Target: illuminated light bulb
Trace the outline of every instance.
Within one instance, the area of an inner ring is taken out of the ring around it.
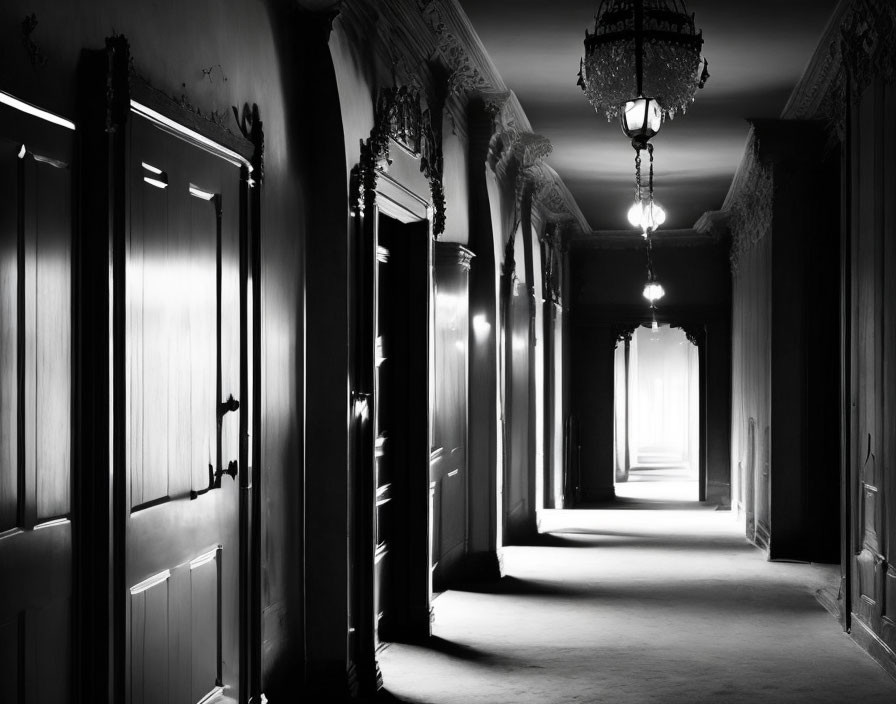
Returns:
[[[665,223],[667,217],[663,208],[654,202],[635,202],[630,209],[627,216],[631,225],[635,227],[639,227],[646,233],[652,232]]]
[[[633,144],[643,149],[648,141],[660,131],[663,119],[662,108],[656,100],[642,97],[626,103],[621,118],[621,123],[624,133],[633,140]]]
[[[653,303],[661,298],[666,294],[661,284],[655,281],[650,281],[644,286],[643,295],[649,302]]]

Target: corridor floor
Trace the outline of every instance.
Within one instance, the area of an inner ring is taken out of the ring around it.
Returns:
[[[776,702],[896,704],[896,682],[841,631],[839,624],[815,599],[815,591],[836,582],[837,567],[767,562],[760,552],[746,543],[730,512],[718,512],[690,502],[678,510],[545,511],[541,517],[544,545],[505,548],[504,561],[507,575],[498,585],[469,591],[446,591],[435,600],[434,639],[425,646],[391,644],[378,654],[388,696],[396,701],[432,704],[605,702],[615,704],[723,702]]]

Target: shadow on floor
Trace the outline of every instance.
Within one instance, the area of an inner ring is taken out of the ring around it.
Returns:
[[[492,582],[480,582],[454,587],[455,591],[461,591],[484,594],[528,596],[559,596],[564,597],[577,596],[581,595],[581,589],[574,589],[560,583],[520,579],[512,576],[507,576]]]
[[[695,500],[672,500],[618,497],[611,501],[593,502],[584,502],[577,505],[574,510],[578,509],[597,510],[683,510],[691,511],[698,510],[712,511],[717,509],[717,505]]]

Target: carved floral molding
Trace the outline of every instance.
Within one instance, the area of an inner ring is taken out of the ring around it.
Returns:
[[[772,225],[774,198],[774,186],[771,166],[761,163],[759,155],[759,139],[753,131],[736,182],[736,191],[730,201],[726,203],[726,209],[729,213],[729,224],[731,236],[730,262],[732,274],[736,275],[743,256],[758,242],[770,233]]]
[[[443,161],[441,143],[436,137],[432,127],[429,111],[422,108],[419,91],[405,86],[395,86],[387,89],[381,89],[378,97],[374,127],[368,140],[361,142],[360,176],[358,200],[358,208],[363,212],[366,204],[365,199],[376,190],[379,173],[390,164],[390,140],[395,142],[420,159],[420,170],[429,182],[434,213],[433,218],[433,232],[436,239],[445,231],[446,209],[443,182]]]

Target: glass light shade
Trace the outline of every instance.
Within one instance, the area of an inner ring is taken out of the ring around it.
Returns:
[[[658,204],[641,201],[635,202],[628,212],[628,219],[631,225],[635,227],[640,227],[645,233],[654,231],[666,221],[666,213]]]
[[[647,98],[639,98],[635,100],[626,102],[621,119],[622,128],[625,134],[633,140],[633,144],[639,145],[643,148],[649,140],[659,132],[662,125],[663,117],[662,108],[655,99]]]
[[[655,281],[648,281],[644,288],[643,295],[649,302],[653,303],[661,298],[666,294],[661,284]]]

